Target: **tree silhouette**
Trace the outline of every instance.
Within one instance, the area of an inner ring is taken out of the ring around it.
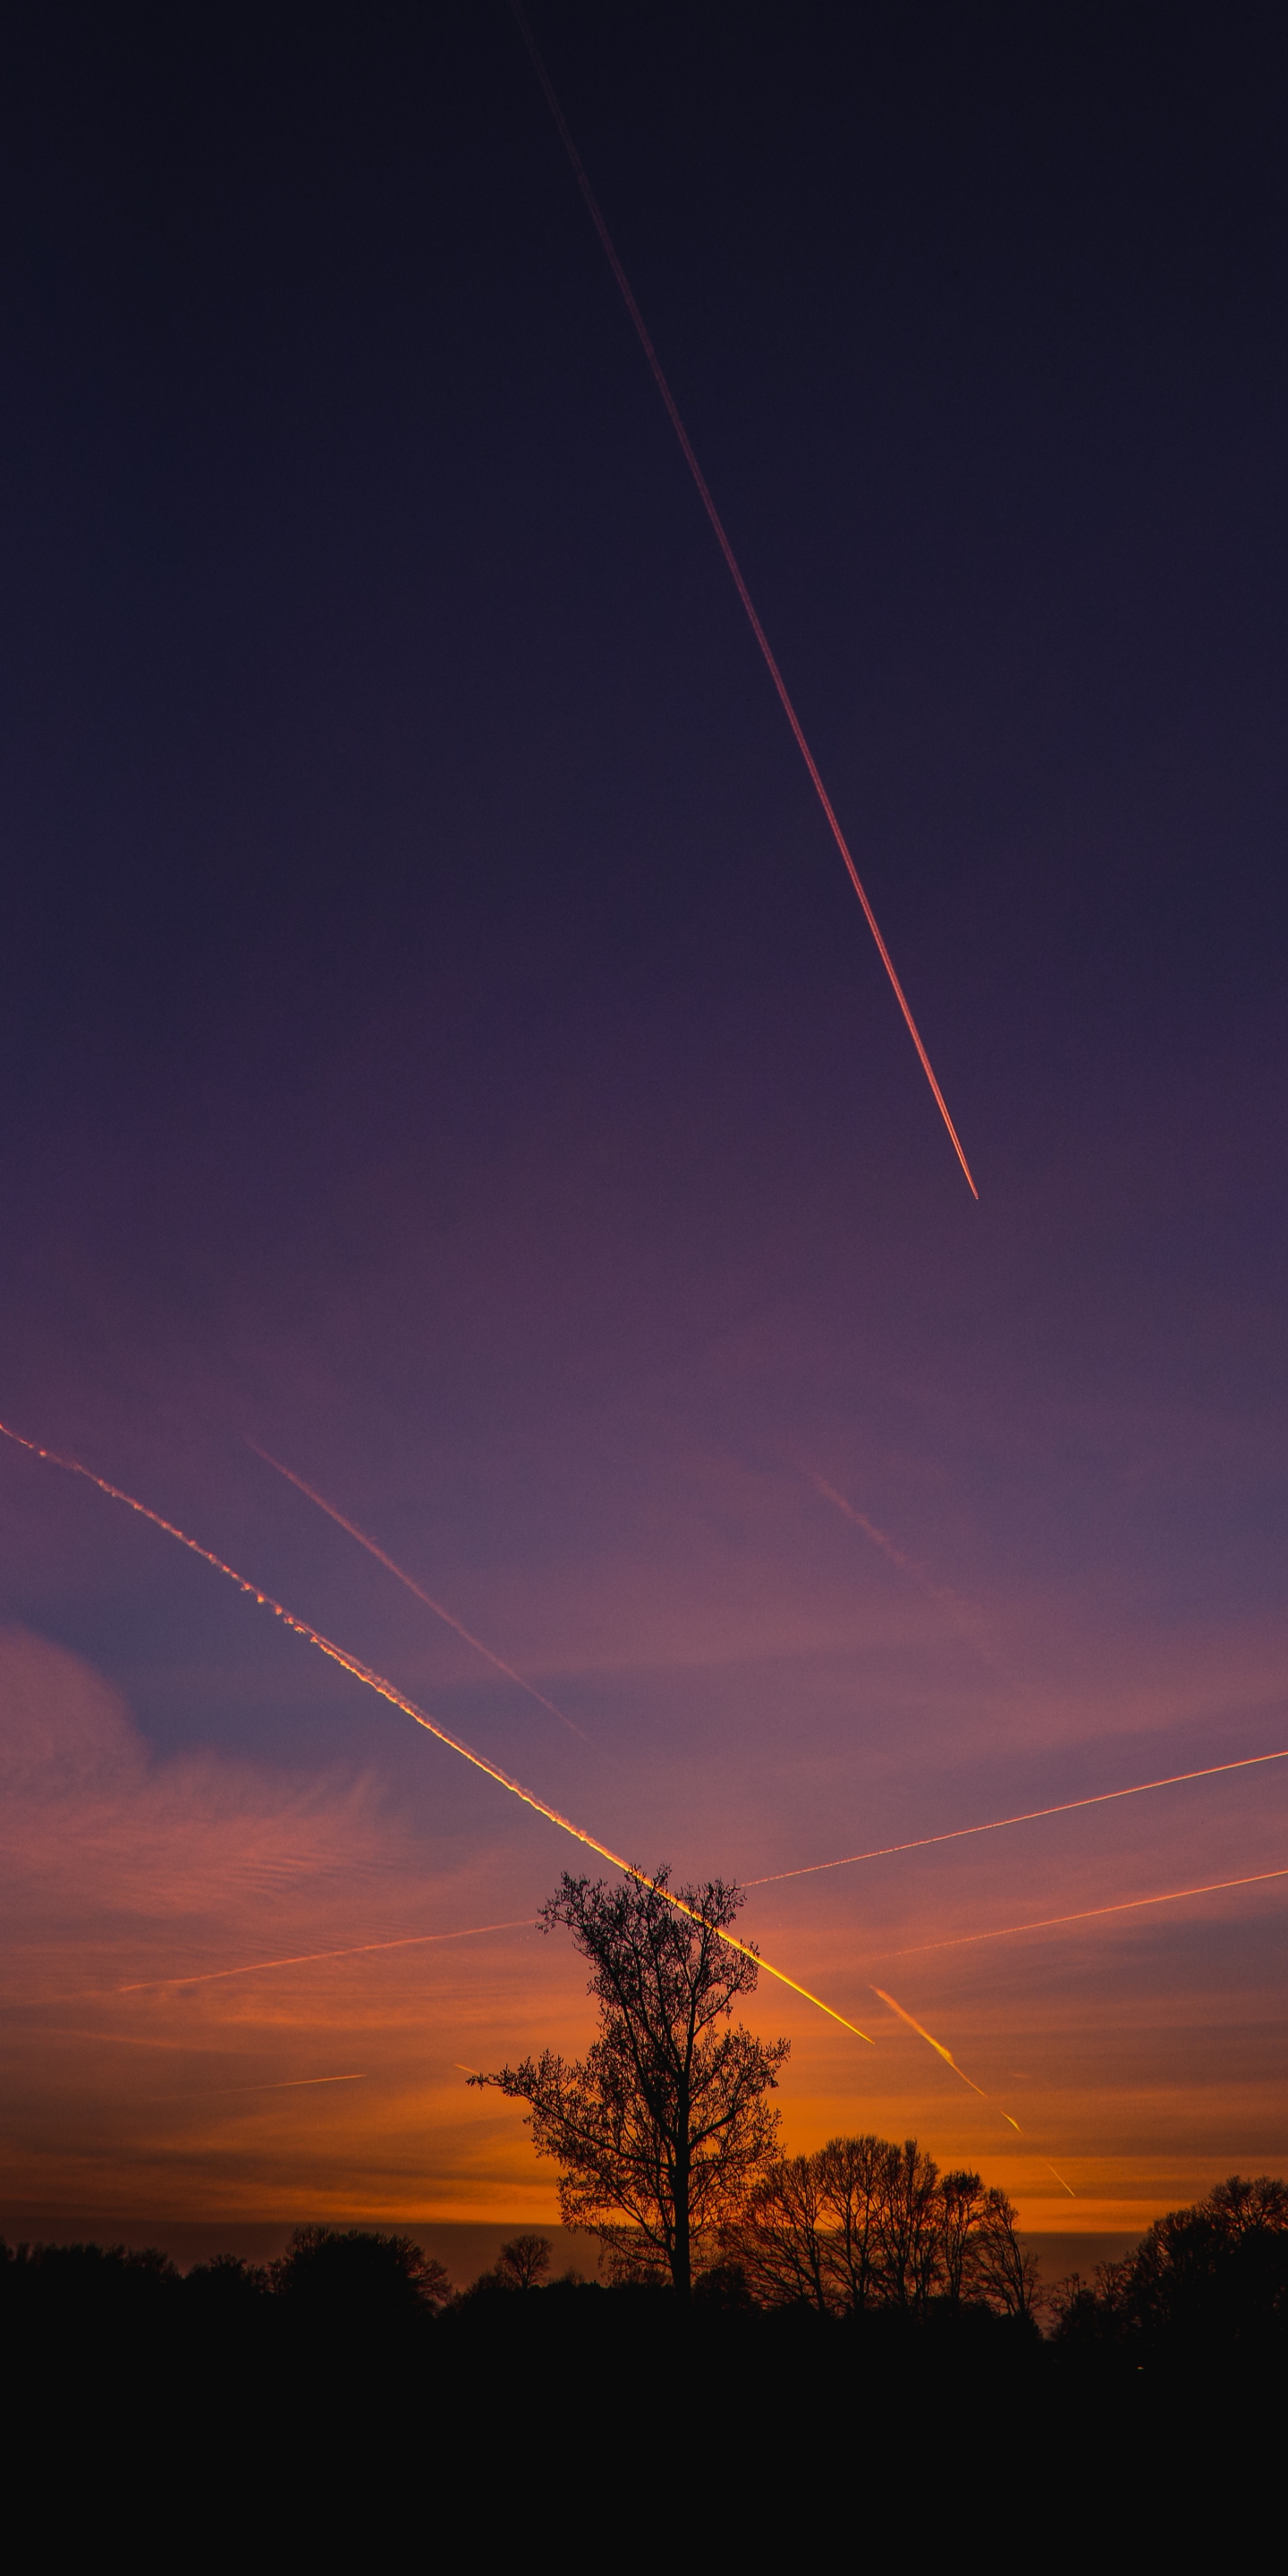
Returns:
[[[667,2275],[680,2298],[689,2299],[695,2243],[713,2237],[769,2162],[776,2140],[778,2115],[766,2100],[789,2049],[786,2039],[764,2044],[732,2019],[734,2001],[756,1988],[757,1958],[720,1940],[744,1901],[739,1889],[719,1881],[670,1891],[667,1871],[617,1887],[564,1874],[559,1892],[542,1910],[543,1929],[567,1928],[592,1967],[589,1990],[599,2004],[600,2032],[584,2060],[569,2063],[552,2053],[471,2080],[524,2102],[537,2153],[558,2163],[562,2218],[599,2234],[617,2278]]]
[[[725,2261],[740,2268],[754,2299],[770,2306],[807,2301],[824,2313],[853,2314],[876,2305],[921,2313],[933,2297],[1031,2318],[1037,2301],[1037,2266],[1018,2241],[1015,2210],[1002,2191],[986,2188],[974,2172],[957,2171],[942,2175],[913,2139],[899,2146],[872,2135],[834,2138],[813,2155],[778,2161],[767,2168],[720,2236]]]
[[[1217,2185],[1201,2204],[1169,2213],[1150,2227],[1134,2255],[1126,2305],[1136,2326],[1150,2340],[1222,2346],[1259,2343],[1288,2337],[1288,2184],[1269,2176],[1250,2181],[1236,2175]]]
[[[972,2171],[958,2170],[941,2175],[939,2185],[940,2259],[944,2294],[956,2304],[969,2295],[974,2287],[976,2267],[974,2258],[985,2197],[981,2177]]]
[[[826,2143],[814,2158],[828,2228],[824,2265],[830,2304],[856,2314],[879,2298],[882,2274],[879,2214],[894,2150],[875,2134],[867,2133],[858,2137],[839,2136]]]
[[[885,2294],[891,2305],[922,2310],[936,2285],[940,2239],[940,2205],[936,2164],[911,2139],[891,2151],[877,2208],[877,2230]]]
[[[726,2268],[740,2271],[753,2298],[767,2306],[807,2302],[826,2312],[834,2304],[829,2273],[830,2213],[824,2198],[818,2157],[800,2156],[778,2160],[768,2169],[742,2209],[722,2230],[722,2249],[729,2259]]]
[[[502,2244],[496,2268],[498,2279],[508,2286],[521,2291],[526,2291],[538,2286],[550,2268],[551,2250],[549,2240],[540,2234],[526,2233]]]
[[[451,2294],[446,2268],[406,2235],[353,2228],[340,2231],[324,2224],[295,2229],[286,2254],[270,2267],[271,2288],[296,2314],[313,2322],[333,2317],[377,2329],[444,2306]]]
[[[971,2278],[977,2295],[982,2294],[991,2305],[1005,2313],[1032,2322],[1042,2301],[1037,2259],[1022,2247],[1017,2230],[1017,2212],[1003,2191],[994,2187],[985,2194],[977,2219]]]
[[[267,2295],[270,2286],[268,2270],[226,2251],[193,2264],[185,2276],[184,2295],[186,2307],[208,2321],[228,2323],[244,2317]]]

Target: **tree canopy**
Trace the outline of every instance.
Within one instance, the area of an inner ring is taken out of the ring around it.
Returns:
[[[806,2303],[827,2314],[846,2315],[880,2307],[923,2313],[932,2299],[985,2304],[1000,2312],[1030,2318],[1036,2303],[1036,2265],[1018,2241],[1015,2209],[1001,2190],[984,2186],[978,2173],[961,2170],[942,2173],[914,2139],[897,2144],[872,2134],[835,2137],[814,2153],[773,2162],[720,2233],[725,2264],[740,2271],[754,2300],[768,2307]]]
[[[740,1889],[719,1880],[672,1889],[666,1867],[616,1886],[564,1874],[559,1892],[542,1910],[544,1929],[567,1928],[592,1970],[588,1988],[599,2006],[599,2033],[584,2059],[569,2062],[552,2052],[474,2079],[526,2104],[536,2152],[556,2162],[563,2221],[598,2233],[616,2276],[667,2276],[682,2299],[690,2294],[695,2244],[715,2239],[774,2155],[779,2116],[768,2100],[790,2045],[785,2038],[764,2043],[732,2018],[735,2002],[755,1990],[758,1972],[754,1945],[735,1947],[722,1938],[744,1902]]]

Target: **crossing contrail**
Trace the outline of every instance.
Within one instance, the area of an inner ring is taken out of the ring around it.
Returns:
[[[820,804],[864,914],[934,1098],[973,1197],[979,1196],[962,1146],[862,880],[695,453],[673,395],[573,139],[520,0],[511,0],[512,10],[554,122],[712,528]]]
[[[740,1882],[748,1886],[769,1884],[921,1849],[1144,1794],[1170,1787],[1288,1759],[1288,1748],[1202,1768],[1020,1814],[843,1857]],[[1139,1902],[1166,1901],[1151,1899]]]
[[[431,1595],[371,1538],[290,1468],[248,1438],[247,1446],[340,1526],[484,1659],[553,1715],[592,1749],[596,1749],[581,1729],[554,1703],[464,1626],[459,1619]]]
[[[281,1603],[149,1506],[77,1461],[51,1451],[0,1421],[0,1433],[33,1455],[87,1481],[109,1498],[120,1502],[216,1570],[339,1667],[390,1703],[473,1767],[627,1876],[660,1896],[676,1910],[714,1932],[723,1945],[753,1962],[779,1983],[811,2003],[825,2015],[871,2045],[870,2036],[753,1949],[722,1928],[706,1924],[706,1919],[681,1899],[445,1729],[387,1679],[287,1609]]]

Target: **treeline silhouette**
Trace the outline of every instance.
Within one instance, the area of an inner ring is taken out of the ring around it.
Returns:
[[[1053,2510],[1078,2563],[1101,2563],[1103,2536],[1146,2565],[1164,2537],[1241,2555],[1272,2503],[1288,2356],[1288,2184],[1232,2178],[1196,2207],[1161,2219],[1127,2261],[1043,2291],[1005,2199],[965,2172],[940,2173],[917,2146],[860,2136],[772,2166],[696,2274],[688,2303],[643,2263],[634,2279],[553,2278],[550,2240],[518,2233],[466,2290],[408,2232],[309,2225],[268,2265],[224,2254],[182,2270],[157,2248],[43,2243],[4,2249],[0,2280],[11,2480],[52,2533],[76,2513],[95,2548],[106,2532],[146,2566],[212,2548],[364,2564],[375,2550],[509,2551],[548,2531],[589,2532],[651,2559],[683,2538],[745,2561],[836,2553],[838,2530],[914,2560],[958,2546],[965,2513],[990,2536],[1001,2508],[1027,2532],[1051,2531]]]
[[[870,2135],[834,2138],[813,2155],[780,2160],[765,2172],[736,2221],[724,2226],[695,2279],[688,2331],[750,2339],[810,2333],[819,2356],[863,2349],[911,2361],[932,2351],[1004,2359],[1007,2371],[1118,2374],[1176,2361],[1288,2363],[1288,2182],[1230,2177],[1200,2203],[1157,2220],[1130,2257],[1044,2288],[1006,2196],[966,2169],[941,2173],[913,2139],[899,2144]],[[677,2300],[648,2254],[606,2286],[570,2272],[552,2280],[550,2241],[536,2232],[516,2235],[468,2289],[455,2290],[444,2267],[405,2232],[314,2225],[296,2229],[283,2256],[266,2266],[224,2253],[181,2270],[163,2251],[82,2243],[0,2246],[0,2297],[7,2345],[85,2350],[105,2340],[123,2355],[183,2347],[249,2354],[261,2347],[344,2351],[352,2358],[473,2350],[511,2338],[639,2342],[676,2332]]]

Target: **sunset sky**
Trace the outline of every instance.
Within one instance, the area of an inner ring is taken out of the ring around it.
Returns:
[[[763,1978],[749,2018],[793,2043],[779,2098],[789,2148],[876,2128],[1005,2185],[1030,2230],[1133,2231],[1228,2171],[1288,2171],[1288,1760],[810,1876],[780,1872],[1288,1747],[1284,1312],[1285,34],[1269,13],[1207,9],[535,0],[535,30],[909,995],[981,1193],[969,1194],[505,6],[98,11],[54,2],[4,35],[4,945],[0,1417],[145,1500],[618,1852],[749,1883],[746,1934],[876,2045]],[[0,1442],[0,1761],[5,1769],[0,2233],[554,2218],[554,2183],[510,2106],[462,2072],[592,2036],[581,1963],[533,1919],[579,1848],[118,1503]],[[257,1453],[317,1488],[540,1695],[498,1672]],[[876,1994],[880,1987],[951,2051],[982,2099]]]

